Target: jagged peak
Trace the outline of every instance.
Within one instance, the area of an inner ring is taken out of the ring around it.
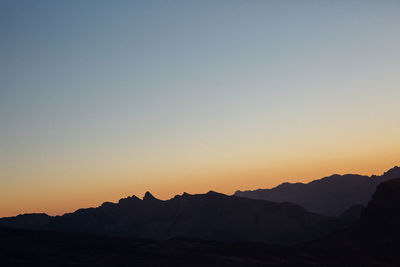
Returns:
[[[137,201],[137,200],[141,201],[140,200],[137,196],[133,195],[132,196],[125,198],[120,199],[118,203],[120,204],[124,203],[128,203],[132,201]]]
[[[183,198],[187,198],[192,196],[192,195],[186,192],[182,192],[184,193],[181,195],[176,195]]]
[[[176,200],[177,199],[183,199],[188,198],[192,196],[194,196],[186,192],[183,192],[182,195],[175,195],[172,199]]]
[[[394,167],[390,169],[383,174],[383,176],[390,176],[394,178],[400,178],[400,167],[398,166],[394,166]]]
[[[143,199],[144,201],[155,200],[159,200],[157,199],[148,191],[147,191],[144,196]]]

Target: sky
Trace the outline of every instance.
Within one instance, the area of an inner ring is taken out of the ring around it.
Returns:
[[[336,173],[379,174],[400,163],[400,1],[30,1],[6,1],[0,3],[0,217],[33,212],[45,212],[52,215],[64,213],[133,195],[142,197],[147,190],[162,200],[183,193],[204,193],[210,190],[231,194],[237,190],[269,188],[284,182],[306,182]]]

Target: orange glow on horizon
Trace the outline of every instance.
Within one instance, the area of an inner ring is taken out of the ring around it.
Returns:
[[[344,157],[328,160],[301,159],[290,164],[290,168],[283,162],[265,167],[261,166],[254,166],[246,168],[239,167],[229,170],[216,170],[199,172],[173,173],[164,176],[160,179],[147,184],[144,178],[140,184],[137,179],[130,179],[128,174],[120,174],[120,183],[109,182],[116,179],[100,179],[97,183],[90,185],[84,183],[79,185],[54,189],[49,188],[46,195],[32,192],[12,198],[6,196],[0,206],[0,217],[14,216],[20,214],[42,212],[52,215],[61,215],[65,213],[72,212],[80,208],[95,207],[106,201],[116,202],[120,199],[128,196],[135,195],[141,198],[146,191],[150,191],[157,198],[167,200],[178,194],[185,192],[193,194],[200,193],[205,193],[212,190],[230,195],[237,190],[251,190],[261,188],[271,188],[283,182],[307,182],[334,174],[343,174],[350,173],[366,175],[378,175],[399,164],[400,153],[396,152],[389,154],[374,156],[370,155],[357,159]]]

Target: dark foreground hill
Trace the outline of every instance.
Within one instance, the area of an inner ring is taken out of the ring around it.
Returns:
[[[306,184],[300,183],[284,183],[272,189],[260,189],[251,191],[238,191],[233,195],[255,199],[262,199],[277,202],[288,202],[295,203],[305,208],[306,210],[320,214],[334,216],[341,214],[350,207],[354,205],[366,205],[370,200],[378,185],[383,182],[391,179],[400,178],[400,167],[394,167],[380,176],[364,176],[351,174],[343,175],[334,175],[310,182]]]
[[[142,200],[134,196],[122,199],[117,203],[105,203],[96,208],[81,209],[73,213],[53,217],[42,214],[32,214],[0,219],[0,226],[18,228],[65,231],[81,232],[111,236],[149,238],[163,240],[179,237],[204,239],[205,240],[263,242],[277,244],[291,244],[314,239],[326,235],[334,230],[344,228],[354,223],[359,217],[362,207],[353,207],[339,217],[329,217],[308,212],[298,205],[287,203],[278,203],[262,200],[257,200],[225,195],[213,192],[207,194],[195,195],[184,194],[165,201],[158,200],[148,192]]]
[[[306,251],[321,258],[321,260],[331,261],[331,257],[324,259],[324,254],[328,252],[336,257],[341,258],[343,262],[349,262],[355,259],[360,262],[351,265],[354,266],[400,266],[400,187],[400,179],[393,179],[379,185],[371,200],[368,204],[367,208],[363,210],[360,220],[352,227],[346,230],[337,232],[322,239],[301,245],[301,250]],[[359,263],[364,260],[363,264]],[[346,264],[344,266],[352,266]]]
[[[174,239],[163,241],[115,237],[105,237],[80,233],[73,233],[52,231],[0,228],[0,266],[151,266],[389,266],[400,266],[399,242],[400,238],[400,178],[381,184],[378,188],[372,200],[362,214],[361,218],[357,224],[349,229],[336,232],[318,240],[292,246],[280,246],[258,243],[205,241],[190,239]]]

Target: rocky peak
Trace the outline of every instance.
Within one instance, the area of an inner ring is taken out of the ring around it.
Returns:
[[[147,191],[144,196],[143,199],[144,201],[148,201],[159,200],[157,199],[148,191]]]

